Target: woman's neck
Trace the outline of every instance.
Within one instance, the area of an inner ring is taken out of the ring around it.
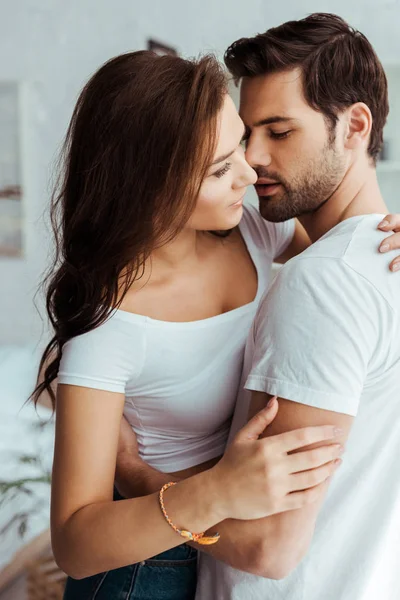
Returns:
[[[153,268],[157,265],[157,268],[172,270],[179,270],[199,260],[203,241],[206,233],[190,229],[184,229],[171,241],[164,245],[154,250],[151,255],[151,261]]]

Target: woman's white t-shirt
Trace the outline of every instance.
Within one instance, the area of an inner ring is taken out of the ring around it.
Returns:
[[[256,297],[251,303],[220,315],[193,322],[165,322],[119,310],[114,311],[106,322],[88,333],[73,338],[64,345],[58,377],[59,383],[86,387],[125,394],[124,414],[136,433],[141,457],[154,468],[168,472],[178,471],[199,464],[223,454],[228,436],[242,370],[245,343],[260,300],[270,281],[270,271],[273,260],[284,252],[293,237],[294,221],[274,224],[265,221],[254,207],[248,205],[245,209],[239,228],[257,272],[258,286]]]

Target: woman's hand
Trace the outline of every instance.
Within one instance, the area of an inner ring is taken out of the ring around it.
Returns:
[[[220,490],[222,512],[226,517],[246,520],[266,517],[277,513],[300,508],[306,504],[317,501],[324,492],[324,484],[340,464],[341,444],[328,443],[342,433],[331,426],[309,427],[262,439],[258,439],[264,430],[275,418],[278,408],[277,398],[272,398],[268,406],[252,418],[238,433],[218,464],[212,468],[216,484]],[[309,445],[326,441],[326,446],[293,454],[289,453]]]
[[[390,232],[388,231],[393,231],[394,233],[382,241],[378,250],[383,253],[393,250],[400,249],[400,214],[388,214],[384,219],[378,226],[379,230]],[[392,260],[389,266],[390,270],[394,272],[400,269],[400,256]]]

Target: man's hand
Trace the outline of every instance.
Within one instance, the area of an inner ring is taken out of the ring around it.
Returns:
[[[133,461],[136,457],[140,461],[138,445],[136,436],[131,426],[123,415],[121,422],[117,454],[120,455],[126,454],[130,456]]]
[[[147,464],[140,458],[137,440],[136,436],[126,418],[122,416],[118,445],[115,478],[115,485],[119,493],[125,498],[131,498],[143,496],[156,492],[166,483],[170,481],[171,477],[166,474],[160,472]]]

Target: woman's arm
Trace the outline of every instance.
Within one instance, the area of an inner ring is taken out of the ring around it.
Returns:
[[[119,429],[124,403],[124,395],[61,384],[58,389],[56,417],[56,435],[52,485],[51,516],[52,542],[54,554],[59,565],[65,572],[77,579],[97,573],[137,562],[182,543],[182,538],[175,533],[165,521],[160,510],[156,494],[142,498],[113,502],[113,486]],[[164,498],[171,518],[193,531],[203,531],[220,521],[223,514],[218,496],[219,487],[213,485],[213,472],[191,478],[191,479],[168,490]]]
[[[183,540],[166,522],[159,507],[158,494],[113,502],[113,487],[120,425],[125,397],[120,394],[67,385],[59,385],[57,398],[55,451],[52,484],[51,523],[53,551],[58,564],[68,574],[77,579],[144,560],[158,553],[181,544]],[[276,401],[250,421],[239,433],[219,463],[210,470],[187,479],[170,488],[165,495],[165,505],[170,518],[179,527],[195,532],[201,532],[228,518],[253,519],[302,506],[318,493],[318,488],[302,491],[309,487],[309,472],[299,479],[297,473],[308,470],[309,464],[315,464],[306,457],[295,461],[287,452],[311,442],[335,438],[334,428],[328,426],[297,431],[265,440],[257,438],[276,415],[277,405]],[[336,443],[327,451],[319,468],[315,469],[312,479],[317,475],[322,483],[334,470],[333,460],[340,452]]]

